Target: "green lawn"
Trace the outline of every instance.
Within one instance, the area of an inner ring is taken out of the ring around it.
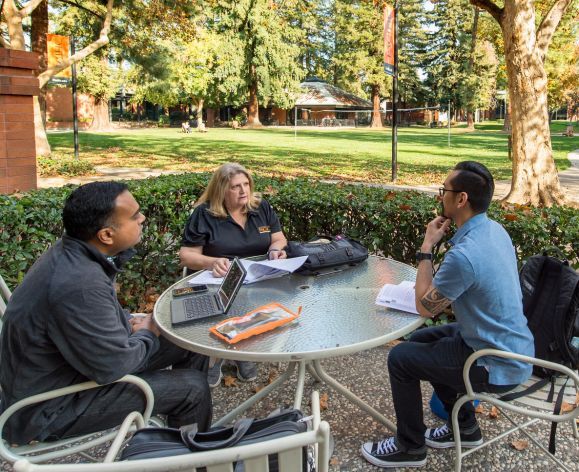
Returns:
[[[295,139],[293,127],[283,128],[266,128],[259,130],[234,130],[226,128],[214,128],[205,133],[182,134],[176,128],[121,130],[108,133],[80,132],[81,158],[102,166],[148,167],[158,169],[197,171],[211,170],[221,163],[231,161],[240,162],[254,172],[264,174],[301,176],[374,182],[388,182],[391,177],[391,129],[371,130],[365,128],[344,130],[310,129],[299,129]],[[469,133],[463,128],[452,128],[450,148],[446,129],[400,128],[398,138],[398,183],[403,184],[423,184],[442,181],[451,166],[462,160],[471,159],[483,162],[493,173],[496,179],[510,179],[511,165],[507,158],[507,136],[500,131],[501,123],[489,122],[478,126],[476,131]],[[570,165],[566,157],[570,151],[579,148],[579,138],[552,137],[557,166],[561,171]],[[72,151],[72,132],[50,134],[49,139],[55,156],[71,155]],[[562,132],[565,122],[556,122],[552,132]]]

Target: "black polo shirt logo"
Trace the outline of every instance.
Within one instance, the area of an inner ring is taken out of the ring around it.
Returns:
[[[259,233],[270,233],[271,231],[270,226],[259,226],[258,229]]]

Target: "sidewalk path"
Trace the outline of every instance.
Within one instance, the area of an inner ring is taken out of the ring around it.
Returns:
[[[94,181],[111,180],[120,180],[143,179],[149,177],[155,177],[161,175],[182,173],[177,171],[154,170],[147,168],[96,167],[97,174],[87,176],[70,178],[58,177],[38,177],[38,188],[58,187],[68,184],[81,184]],[[560,182],[569,199],[579,203],[579,150],[569,153],[568,157],[571,163],[571,167],[566,170],[559,173]],[[366,184],[366,185],[395,190],[416,190],[432,194],[437,194],[441,183],[438,183],[426,186],[407,186],[387,184]],[[504,180],[495,182],[495,199],[500,199],[507,195],[510,188],[510,181]],[[330,180],[324,180],[327,182],[337,182]],[[350,182],[354,184],[360,184],[360,182]]]

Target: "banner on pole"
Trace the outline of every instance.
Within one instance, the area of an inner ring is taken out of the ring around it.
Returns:
[[[384,71],[391,76],[395,76],[395,65],[394,54],[395,44],[395,33],[394,18],[395,12],[393,7],[389,5],[385,5],[384,10]]]
[[[47,56],[48,68],[54,67],[69,57],[70,46],[69,37],[53,34],[47,34]],[[69,67],[61,71],[51,79],[51,83],[67,83],[71,78],[71,68]]]

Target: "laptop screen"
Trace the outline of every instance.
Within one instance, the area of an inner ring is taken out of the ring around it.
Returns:
[[[245,278],[246,272],[236,257],[230,264],[230,268],[223,281],[218,291],[218,295],[222,305],[224,312],[228,311],[229,307],[242,283]]]

